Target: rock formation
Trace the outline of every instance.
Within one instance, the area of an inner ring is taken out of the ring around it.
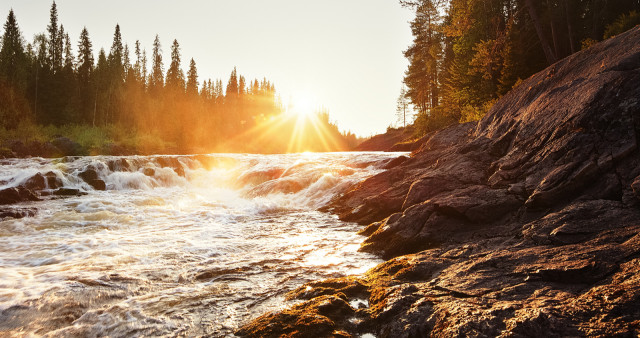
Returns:
[[[366,180],[332,202],[328,208],[343,219],[369,225],[361,231],[368,236],[361,249],[381,254],[387,261],[363,275],[310,283],[291,293],[292,298],[308,300],[280,313],[263,315],[236,332],[243,336],[354,336],[370,332],[377,337],[470,336],[637,336],[640,332],[640,152],[637,139],[640,134],[640,26],[573,55],[532,76],[501,98],[481,121],[458,125],[425,136],[421,148],[405,161],[383,173]]]

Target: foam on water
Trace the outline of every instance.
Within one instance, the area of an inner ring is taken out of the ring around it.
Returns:
[[[57,177],[57,186],[78,189],[86,195],[58,199],[48,185],[39,192],[44,201],[21,203],[17,207],[35,208],[39,211],[32,217],[0,220],[0,334],[16,335],[145,336],[207,335],[226,336],[245,321],[286,304],[284,294],[308,281],[363,272],[379,262],[377,257],[356,251],[363,238],[356,235],[357,225],[339,221],[336,216],[315,211],[332,198],[363,179],[380,171],[384,164],[400,154],[376,153],[332,153],[280,155],[218,154],[194,156],[174,156],[88,157],[47,160],[39,158],[4,160],[0,168],[0,189],[23,185],[38,173]],[[81,178],[89,167],[104,182],[107,190],[99,192]]]

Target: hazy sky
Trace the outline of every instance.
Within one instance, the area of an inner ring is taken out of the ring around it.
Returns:
[[[265,77],[273,82],[285,103],[302,96],[329,109],[331,117],[342,130],[350,130],[361,136],[382,132],[394,121],[395,106],[407,62],[401,53],[412,42],[408,23],[412,15],[411,11],[401,7],[396,0],[271,0],[217,1],[117,0],[99,1],[77,0],[57,0],[59,20],[71,37],[75,54],[82,27],[86,25],[93,43],[95,57],[102,46],[108,52],[112,42],[115,25],[120,24],[123,39],[131,48],[138,39],[150,55],[155,34],[159,34],[164,53],[165,71],[170,61],[170,47],[174,38],[179,41],[182,53],[182,67],[186,71],[190,57],[196,61],[200,79],[221,78],[225,85],[234,66],[248,79]],[[20,28],[27,41],[32,41],[34,34],[44,32],[48,24],[51,0],[0,0],[0,20],[4,23],[10,7],[14,9]]]

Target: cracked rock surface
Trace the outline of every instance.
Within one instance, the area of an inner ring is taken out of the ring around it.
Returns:
[[[337,213],[341,219],[367,225],[360,233],[368,236],[360,249],[378,254],[388,260],[365,274],[311,283],[293,292],[290,297],[307,300],[284,312],[264,315],[237,331],[243,336],[357,336],[369,332],[377,337],[526,336],[639,336],[640,330],[640,152],[637,141],[640,134],[640,26],[571,56],[532,76],[499,100],[481,121],[457,125],[426,136],[421,147],[402,163],[363,182],[333,201],[327,210]]]

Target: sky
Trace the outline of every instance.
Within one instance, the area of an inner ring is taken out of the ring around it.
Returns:
[[[119,0],[99,1],[77,0],[56,0],[60,22],[70,35],[75,54],[81,30],[86,25],[93,45],[96,58],[100,47],[108,51],[111,45],[116,24],[120,25],[123,38],[132,51],[136,39],[150,55],[155,34],[159,35],[164,54],[165,71],[170,61],[170,46],[175,38],[181,46],[182,68],[186,71],[190,58],[195,59],[200,79],[221,79],[226,83],[233,68],[248,79],[266,78],[274,84],[284,103],[305,101],[314,106],[323,106],[328,109],[332,120],[344,131],[350,131],[360,136],[369,136],[384,132],[388,126],[395,123],[395,108],[407,62],[402,53],[412,41],[408,22],[412,19],[412,11],[402,8],[397,0],[268,0],[218,1]],[[31,42],[35,34],[45,32],[49,21],[49,10],[52,2],[48,0],[0,0],[0,19],[3,24],[10,9],[14,10],[20,29],[27,42]]]

